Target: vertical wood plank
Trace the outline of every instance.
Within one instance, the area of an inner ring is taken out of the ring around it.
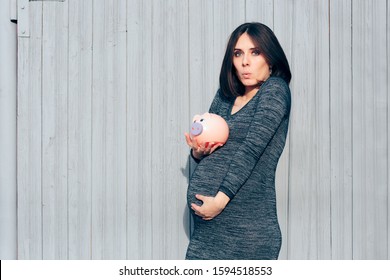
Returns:
[[[165,179],[167,182],[167,189],[165,190],[166,202],[171,201],[169,206],[164,201],[163,206],[167,208],[167,222],[165,226],[165,231],[168,237],[168,241],[165,259],[184,259],[188,242],[185,230],[189,227],[186,219],[187,211],[186,196],[187,178],[184,171],[186,166],[186,155],[189,153],[182,134],[188,129],[188,121],[182,117],[187,115],[189,111],[189,69],[188,65],[189,49],[188,42],[189,38],[188,33],[188,0],[175,0],[168,3],[168,9],[173,12],[168,18],[168,32],[166,36],[168,41],[167,66],[167,73],[170,80],[167,85],[167,104],[165,120],[165,127],[169,132],[167,135],[168,143],[166,152],[171,155],[165,163],[167,169],[165,173]]]
[[[183,229],[189,225],[183,225],[183,218],[185,211],[186,176],[180,170],[185,167],[185,156],[188,151],[183,144],[183,133],[187,128],[187,121],[182,118],[188,111],[188,57],[188,1],[169,0],[171,1],[154,1],[153,14],[153,60],[154,71],[152,90],[153,94],[152,107],[153,113],[152,128],[157,141],[153,142],[152,151],[154,158],[152,164],[152,180],[153,192],[152,196],[153,250],[153,259],[167,259],[184,258],[187,241]],[[178,30],[177,26],[182,26]]]
[[[0,212],[0,219],[1,223],[0,234],[0,259],[5,260],[12,260],[17,258],[17,181],[16,177],[17,169],[16,149],[17,125],[16,121],[17,111],[17,38],[17,29],[14,23],[10,22],[11,10],[15,11],[16,1],[3,1],[0,13],[0,116]]]
[[[92,84],[92,0],[86,1],[69,1],[69,75],[68,80],[69,90],[68,109],[69,107],[68,124],[68,180],[69,250],[69,259],[90,259],[92,250],[91,245],[91,235],[93,234],[91,230],[91,204],[92,178],[91,174],[92,156],[91,152],[92,138],[91,116],[92,112],[91,104],[92,96],[91,90]]]
[[[113,194],[111,202],[113,221],[113,225],[108,225],[112,230],[112,254],[107,257],[117,259],[127,259],[127,251],[126,247],[127,241],[127,209],[127,174],[126,170],[127,160],[126,154],[127,146],[127,132],[126,128],[127,112],[127,66],[125,62],[127,54],[127,0],[121,0],[119,1],[114,1],[113,9],[114,37],[113,50],[114,54],[113,77],[113,85],[111,90],[111,110],[107,113],[113,112],[112,127],[113,125],[113,136],[112,143],[114,155],[111,181],[114,183],[107,183],[113,186]]]
[[[292,62],[292,72],[295,76],[294,80],[299,82],[294,84],[294,96],[290,127],[290,145],[295,145],[290,154],[290,177],[291,183],[290,192],[289,237],[288,246],[289,258],[296,259],[308,259],[329,258],[330,231],[329,220],[330,193],[329,162],[330,146],[327,115],[329,108],[329,88],[327,84],[329,71],[329,59],[327,41],[328,32],[327,7],[322,1],[299,1],[294,3],[294,11],[293,30],[294,46]]]
[[[276,173],[276,180],[275,184],[277,199],[278,218],[282,234],[282,247],[279,255],[279,259],[288,259],[288,245],[289,235],[288,228],[289,192],[289,175],[290,133],[291,129],[289,129],[284,150],[279,161]],[[292,71],[292,55],[293,48],[292,44],[293,40],[292,36],[293,8],[293,2],[286,0],[274,0],[274,17],[273,21],[274,25],[274,32],[278,39],[285,53],[290,65]],[[292,80],[290,84],[292,103],[295,103],[294,96],[295,94],[293,88],[295,73],[292,72]]]
[[[93,82],[92,113],[92,184],[93,188],[92,193],[92,259],[122,259],[126,258],[126,160],[126,63],[122,63],[126,57],[126,1],[120,1],[106,0],[103,5],[94,5],[93,24]]]
[[[17,16],[18,12],[17,13],[18,5],[17,0],[9,0],[9,17],[10,21],[15,21],[17,20]]]
[[[107,84],[108,75],[107,72],[110,68],[110,61],[112,64],[112,58],[107,52],[106,42],[108,34],[107,27],[108,16],[106,10],[108,7],[107,1],[98,5],[93,5],[93,25],[92,36],[93,40],[92,77],[92,192],[91,196],[92,204],[92,254],[92,259],[103,259],[106,251],[105,240],[106,236],[105,229],[105,214],[107,206],[106,197],[107,190],[106,185],[107,169],[112,165],[108,162],[107,155],[107,136],[108,132],[107,123],[107,111],[106,107],[108,91]]]
[[[246,21],[249,22],[260,22],[266,25],[272,29],[274,28],[274,22],[277,18],[274,18],[274,0],[260,0],[262,1],[254,0],[246,0]]]
[[[167,109],[167,99],[168,91],[167,86],[169,79],[167,72],[167,60],[166,60],[168,45],[166,38],[167,23],[166,19],[172,16],[172,12],[169,13],[167,6],[168,1],[157,0],[153,2],[152,49],[153,80],[152,89],[152,120],[151,127],[158,140],[151,147],[154,158],[151,165],[152,175],[152,253],[153,259],[166,259],[165,249],[168,245],[165,229],[168,203],[171,204],[171,199],[166,200],[165,190],[168,188],[164,175],[166,164],[166,157],[162,155],[167,153],[167,137],[168,131],[163,129],[166,125],[167,121],[164,114]],[[173,48],[174,53],[177,48]]]
[[[351,0],[338,1],[332,0],[330,3],[330,70],[331,104],[330,108],[331,132],[331,157],[330,161],[331,165],[331,200],[332,206],[331,210],[332,232],[332,259],[352,259],[352,242],[353,238],[352,223],[352,189],[353,185],[352,178],[352,129],[351,125],[352,121],[352,66],[351,61],[352,36],[351,20],[352,5]]]
[[[128,204],[127,216],[128,232],[127,255],[129,259],[152,259],[152,178],[153,174],[151,169],[152,161],[157,159],[152,153],[152,145],[160,140],[161,137],[152,131],[152,89],[154,68],[152,62],[152,9],[153,5],[151,0],[143,1],[133,0],[128,3],[127,11],[128,39],[127,56],[127,84],[128,82],[127,103],[128,112],[127,119],[127,163],[128,191],[127,198]]]
[[[68,2],[53,2],[49,3],[43,3],[43,35],[42,96],[42,197],[43,208],[42,215],[43,238],[44,242],[43,247],[43,259],[68,259],[68,216],[67,164],[68,162],[67,157],[68,137],[67,128],[68,76],[68,52],[67,48],[68,42]]]
[[[387,113],[388,111],[387,120],[387,150],[388,148],[387,155],[387,186],[388,200],[387,198],[388,210],[387,215],[388,221],[387,226],[388,224],[387,231],[387,240],[388,250],[387,259],[390,259],[390,206],[389,208],[390,200],[390,145],[390,83],[390,28],[390,21],[389,23],[390,15],[390,5],[387,5],[387,15],[386,19],[387,33]]]
[[[315,131],[317,139],[314,147],[316,150],[316,159],[317,164],[315,172],[317,175],[315,186],[317,186],[317,195],[318,199],[317,204],[317,216],[315,220],[317,223],[317,240],[318,246],[317,259],[331,259],[331,219],[330,215],[331,197],[331,177],[330,172],[331,168],[330,161],[331,148],[330,137],[330,120],[329,116],[330,106],[330,96],[329,73],[330,69],[329,46],[329,5],[328,1],[318,0],[314,10],[317,14],[315,49],[315,58],[314,62],[316,66],[315,71],[315,95],[316,101],[315,105],[316,115]]]
[[[387,142],[386,123],[382,121],[387,119],[387,76],[386,53],[386,29],[386,1],[354,1],[352,7],[352,20],[353,28],[352,39],[353,44],[352,57],[353,91],[354,95],[353,102],[353,230],[354,237],[353,242],[353,259],[387,259],[387,249],[383,244],[387,242],[388,235],[387,218],[388,201],[387,172]]]
[[[315,165],[312,160],[315,156],[314,144],[316,139],[313,120],[315,120],[315,99],[313,94],[315,89],[314,64],[315,59],[314,46],[315,22],[316,14],[311,14],[314,7],[313,1],[299,1],[294,3],[293,10],[293,54],[291,64],[291,70],[294,76],[294,92],[292,104],[292,110],[290,120],[290,143],[295,149],[291,149],[290,158],[290,178],[291,182],[290,187],[288,253],[288,259],[309,259],[317,257],[316,236],[316,226],[315,222],[316,212],[316,175],[313,169]]]
[[[213,1],[203,0],[199,1],[195,0],[189,0],[189,73],[189,94],[190,110],[188,114],[188,129],[193,116],[200,113],[207,112],[219,86],[219,71],[222,60],[221,54],[215,58],[214,41],[214,31],[213,24],[214,18],[213,5]]]
[[[42,202],[41,198],[42,192],[42,178],[41,174],[42,170],[41,162],[42,158],[42,151],[41,147],[42,135],[41,97],[42,85],[41,61],[42,57],[42,3],[38,2],[30,3],[30,17],[31,33],[29,38],[22,37],[18,37],[18,96],[17,119],[17,183],[18,217],[17,221],[18,225],[18,259],[42,259]]]

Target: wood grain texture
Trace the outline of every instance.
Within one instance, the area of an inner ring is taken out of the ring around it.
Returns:
[[[275,11],[274,6],[276,1],[274,0],[264,0],[260,1],[254,0],[247,0],[245,1],[246,7],[246,16],[245,20],[248,22],[260,22],[266,25],[272,29],[274,29],[274,22],[278,20],[278,17],[275,16],[276,9]]]
[[[127,194],[126,161],[126,127],[126,104],[127,100],[126,87],[126,65],[125,61],[126,53],[126,1],[105,1],[104,5],[94,5],[93,24],[93,59],[92,124],[92,222],[92,259],[125,259],[127,250],[126,213]]]
[[[288,259],[288,253],[289,243],[288,239],[289,233],[289,188],[290,186],[289,181],[290,149],[290,133],[288,133],[284,150],[279,161],[276,173],[276,180],[275,185],[277,197],[277,203],[278,217],[282,235],[282,247],[279,255],[279,259]],[[292,48],[293,39],[292,35],[293,7],[293,2],[286,0],[274,0],[274,28],[273,30],[279,41],[286,55],[289,62],[291,63],[293,47]],[[290,84],[290,88],[294,85],[295,73],[292,73],[293,78]],[[292,90],[292,102],[294,102],[294,93]]]
[[[151,166],[154,158],[151,147],[154,141],[158,141],[159,137],[152,131],[152,99],[153,95],[152,90],[154,68],[152,62],[152,1],[129,1],[127,9],[128,42],[127,69],[127,171],[127,187],[128,191],[127,196],[127,225],[128,234],[127,257],[131,259],[152,259],[152,232],[153,224],[151,223],[152,217],[152,171]]]
[[[152,108],[152,120],[153,142],[151,148],[153,156],[152,167],[152,185],[153,191],[152,196],[153,258],[162,259],[184,258],[185,250],[188,242],[183,230],[189,225],[183,225],[183,218],[186,206],[186,177],[182,170],[186,164],[186,158],[188,151],[183,142],[183,134],[187,127],[187,121],[182,119],[188,112],[188,67],[184,66],[188,63],[188,33],[176,27],[181,26],[188,26],[188,1],[169,0],[171,1],[153,1],[153,44],[153,80],[152,91],[153,95]]]
[[[390,13],[388,1],[312,0],[227,0],[127,0],[82,1],[71,0],[63,2],[45,1],[28,2],[28,16],[19,17],[20,25],[28,27],[30,37],[18,37],[18,117],[17,121],[18,203],[18,259],[183,259],[190,234],[190,219],[186,203],[186,188],[195,164],[189,157],[183,134],[187,131],[193,115],[207,111],[219,85],[219,72],[229,35],[239,25],[247,21],[261,21],[273,29],[289,60],[293,78],[291,82],[292,106],[288,139],[278,166],[276,182],[278,214],[283,238],[280,259],[388,259],[390,254],[389,126],[390,36],[388,20]]]
[[[317,214],[316,221],[318,225],[317,234],[317,241],[318,245],[317,254],[317,259],[331,259],[331,219],[330,215],[331,207],[331,165],[330,158],[331,152],[330,129],[330,119],[329,115],[330,109],[330,80],[329,29],[329,4],[325,1],[318,1],[315,10],[317,13],[315,48],[315,62],[316,67],[314,71],[315,85],[315,99],[316,121],[314,124],[315,127],[316,141],[314,148],[317,154],[315,160],[317,164],[315,172],[317,176],[315,184],[317,188]]]
[[[42,130],[42,118],[41,114],[42,106],[42,74],[41,70],[42,50],[42,3],[35,3],[30,5],[30,17],[26,18],[19,18],[19,20],[26,20],[31,26],[32,35],[28,38],[22,37],[18,37],[18,94],[17,123],[17,170],[18,228],[18,259],[42,259],[43,255],[42,250],[43,243],[42,236]]]
[[[382,246],[387,237],[387,195],[388,191],[387,182],[387,157],[386,126],[387,110],[387,80],[386,45],[386,24],[386,1],[354,1],[352,7],[352,23],[353,27],[352,40],[353,48],[352,52],[353,98],[353,135],[353,250],[353,259],[384,259],[388,258],[386,246]]]
[[[290,127],[290,177],[289,220],[288,259],[309,259],[326,258],[329,254],[324,247],[329,246],[329,182],[329,134],[327,130],[327,110],[329,110],[329,90],[327,82],[329,71],[329,58],[327,46],[328,26],[323,22],[327,22],[327,6],[320,1],[300,1],[294,3],[293,12],[293,54],[291,64],[294,77],[293,96],[293,106]]]
[[[390,147],[390,93],[390,85],[388,84],[387,84],[387,112],[388,112],[387,117],[387,171],[388,169],[387,176],[387,192],[388,196],[387,203],[388,205],[390,202]],[[387,25],[386,23],[387,29],[387,83],[390,81],[390,26],[389,22],[390,14],[390,5],[387,5]],[[387,231],[387,242],[388,248],[387,259],[390,259],[390,207],[388,207],[387,218],[388,219],[387,226],[388,224]]]
[[[69,259],[91,259],[92,246],[91,248],[92,232],[91,228],[92,206],[91,196],[92,190],[92,152],[91,148],[92,142],[92,52],[92,8],[92,0],[87,1],[69,1],[69,64],[68,85],[69,89],[68,94],[68,199],[69,255]]]
[[[62,46],[68,46],[68,2],[64,3],[43,3],[42,42],[42,153],[42,237],[44,241],[43,246],[43,259],[68,259],[68,191],[67,187],[68,181],[68,119],[68,50]],[[56,13],[56,17],[51,16]]]
[[[352,245],[353,238],[352,223],[352,195],[353,191],[352,170],[352,100],[352,74],[351,69],[352,65],[351,52],[352,45],[351,10],[351,0],[344,1],[330,1],[330,79],[331,93],[330,100],[331,104],[330,108],[331,148],[331,204],[332,248],[332,259],[351,259],[353,250]]]
[[[214,46],[214,1],[203,0],[199,1],[195,0],[189,0],[189,43],[189,68],[189,103],[188,122],[190,122],[195,114],[199,114],[208,111],[208,110],[218,88],[219,70],[217,66],[222,62],[222,54],[217,55],[217,51]],[[188,127],[186,127],[186,131],[189,129],[190,123],[188,123]]]

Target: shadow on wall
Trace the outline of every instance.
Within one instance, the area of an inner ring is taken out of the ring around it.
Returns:
[[[192,217],[187,204],[186,202],[186,207],[184,207],[183,218],[183,227],[187,237],[189,240],[192,233],[193,225]],[[181,168],[181,173],[182,171],[183,176],[185,176],[187,180],[187,184],[185,187],[186,189],[189,183],[189,180],[196,166],[196,163],[192,160],[190,156],[188,156],[187,161],[185,168]]]

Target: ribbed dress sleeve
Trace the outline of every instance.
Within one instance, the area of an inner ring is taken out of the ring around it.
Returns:
[[[257,107],[251,124],[245,139],[240,147],[232,158],[228,171],[219,189],[232,199],[249,177],[252,171],[269,143],[277,131],[280,125],[289,115],[291,104],[290,90],[285,82],[279,78],[273,78],[272,80],[263,84],[262,88],[258,94],[260,94]]]

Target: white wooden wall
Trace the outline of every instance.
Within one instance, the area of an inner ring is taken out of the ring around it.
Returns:
[[[11,3],[7,1],[1,3],[0,16],[0,113],[0,260],[16,259],[17,236],[16,191],[16,119],[17,65],[17,46],[16,25],[9,20],[12,18]]]
[[[288,141],[277,171],[278,210],[283,236],[282,259],[390,259],[390,174],[389,169],[390,127],[389,110],[390,70],[390,3],[386,0],[97,0],[34,1],[18,0],[18,157],[18,259],[183,259],[188,242],[189,216],[186,206],[186,190],[189,174],[193,164],[189,159],[183,134],[188,128],[192,115],[206,111],[218,87],[218,75],[228,36],[240,24],[247,21],[260,21],[271,27],[279,39],[289,59],[293,76],[292,85],[293,104]]]

